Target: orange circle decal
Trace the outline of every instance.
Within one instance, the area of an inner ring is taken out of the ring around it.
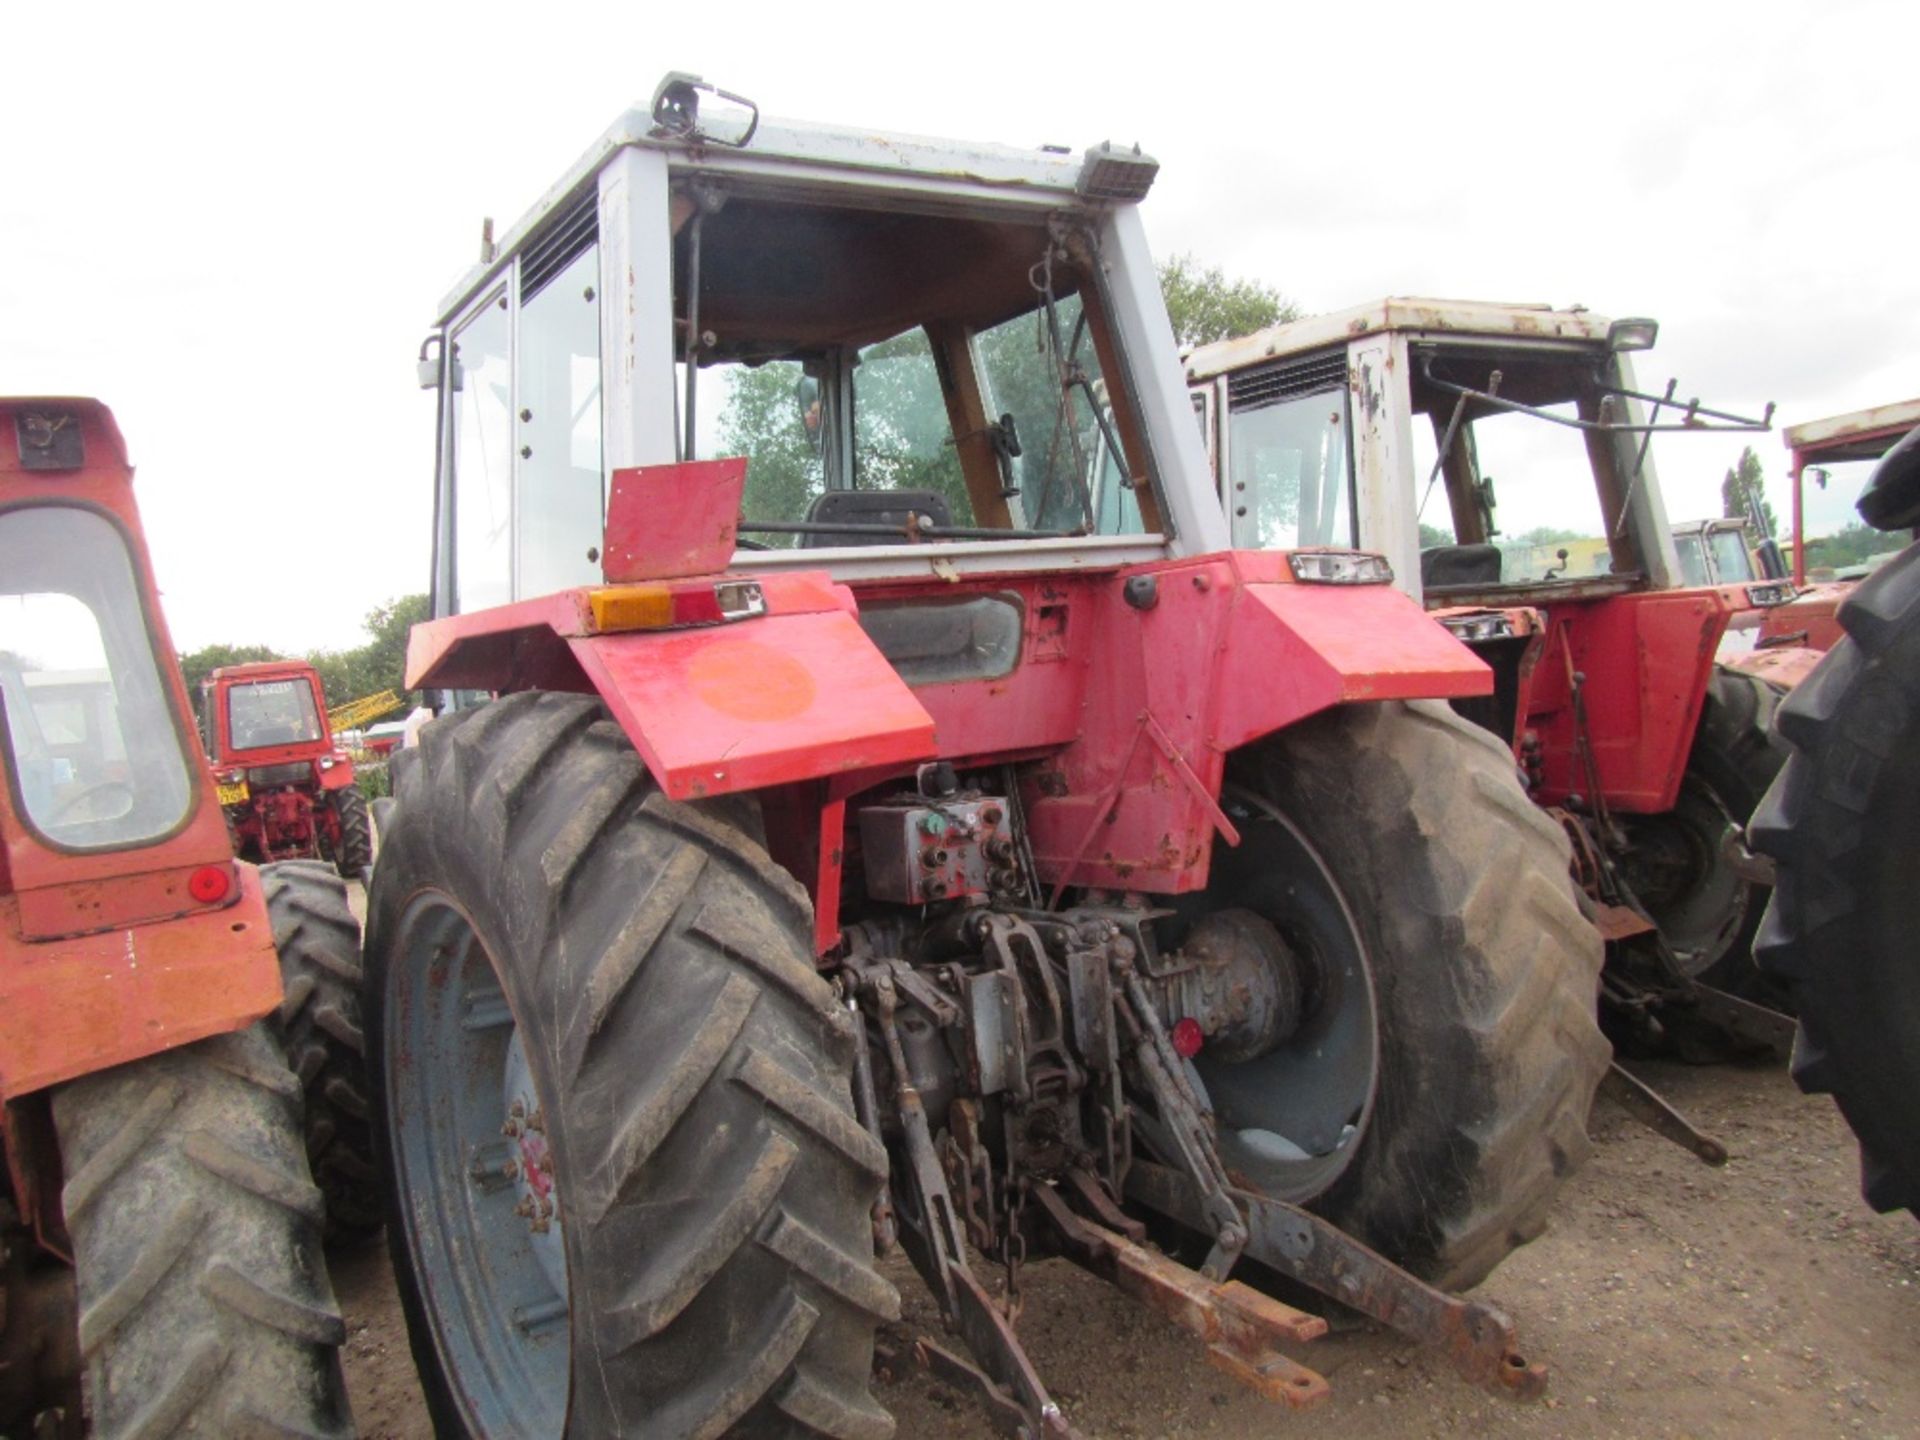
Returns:
[[[785,721],[807,710],[814,701],[817,685],[805,666],[766,644],[745,640],[720,642],[701,649],[689,664],[689,678],[694,692],[707,706],[736,719],[757,722]]]

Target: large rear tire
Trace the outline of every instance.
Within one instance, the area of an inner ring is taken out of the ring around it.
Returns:
[[[288,1062],[301,1081],[305,1102],[304,1127],[307,1160],[326,1199],[326,1238],[330,1245],[354,1245],[377,1233],[382,1223],[383,1205],[371,1119],[365,1036],[362,1024],[360,930],[350,908],[345,882],[324,862],[300,859],[263,867],[261,876],[284,986],[277,1024],[286,1046]]]
[[[308,1176],[297,1121],[300,1089],[264,1024],[75,1080],[55,1091],[52,1103],[65,1177],[62,1200],[74,1247],[86,1399],[95,1437],[279,1435],[338,1436],[352,1428],[337,1353],[345,1335],[320,1251],[323,1198]]]
[[[898,1294],[872,1267],[871,1207],[886,1171],[885,1153],[852,1116],[852,1023],[812,964],[811,910],[803,890],[766,855],[750,803],[669,803],[597,701],[580,695],[520,694],[430,724],[395,766],[397,798],[370,899],[368,954],[377,1123],[395,1180],[390,1236],[412,1343],[436,1425],[443,1435],[816,1435],[883,1440],[893,1421],[868,1395],[875,1326],[898,1315]]]
[[[1307,1016],[1293,1040],[1264,1057],[1202,1070],[1218,1112],[1228,1167],[1279,1197],[1305,1203],[1421,1277],[1452,1289],[1476,1285],[1514,1248],[1542,1231],[1555,1192],[1588,1154],[1587,1113],[1611,1054],[1595,1020],[1602,941],[1577,908],[1565,835],[1523,794],[1507,747],[1438,702],[1351,705],[1319,715],[1234,757],[1226,805],[1244,835],[1239,848],[1217,847],[1207,905],[1249,907],[1271,920],[1293,953],[1306,957]]]
[[[1780,708],[1777,725],[1793,754],[1751,823],[1754,845],[1776,860],[1777,880],[1757,950],[1760,968],[1790,992],[1800,1020],[1792,1070],[1803,1091],[1831,1094],[1861,1142],[1863,1195],[1876,1210],[1920,1209],[1920,945],[1916,944],[1912,887],[1920,868],[1920,547],[1916,545],[1862,583],[1838,614],[1846,634]]]
[[[1711,986],[1778,1008],[1789,1003],[1782,990],[1757,971],[1751,950],[1768,897],[1768,886],[1735,872],[1729,851],[1784,762],[1785,750],[1770,734],[1771,722],[1785,692],[1765,679],[1717,666],[1712,674],[1679,796],[1673,810],[1657,816],[1618,816],[1630,843],[1624,866],[1628,879],[1687,974]]]

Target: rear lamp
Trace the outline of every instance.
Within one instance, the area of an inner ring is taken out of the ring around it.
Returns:
[[[1183,1017],[1171,1027],[1170,1038],[1173,1050],[1184,1059],[1192,1059],[1204,1047],[1205,1035],[1201,1026],[1192,1017]]]
[[[1495,613],[1436,616],[1454,638],[1464,643],[1509,638],[1513,636],[1515,630],[1507,615]]]
[[[1389,584],[1393,578],[1391,567],[1383,556],[1357,551],[1302,551],[1289,553],[1289,563],[1295,579],[1299,582],[1344,585]]]
[[[208,864],[195,870],[188,876],[187,887],[191,899],[203,904],[211,904],[225,899],[232,888],[232,877],[229,867]]]
[[[714,625],[753,618],[767,613],[761,585],[753,580],[685,583],[643,583],[597,588],[588,593],[593,626],[597,632],[679,629]]]
[[[1609,348],[1614,351],[1640,351],[1652,349],[1657,337],[1658,322],[1653,319],[1636,317],[1616,320],[1610,325],[1607,337]]]
[[[1786,603],[1796,597],[1794,588],[1790,582],[1781,581],[1770,583],[1749,585],[1746,590],[1747,599],[1749,604],[1756,607],[1770,607]]]

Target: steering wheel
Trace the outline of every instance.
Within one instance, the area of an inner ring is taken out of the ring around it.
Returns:
[[[72,811],[105,792],[118,791],[125,796],[130,810],[136,795],[134,788],[127,782],[119,780],[106,780],[89,785],[59,804],[45,822],[50,825],[60,822]]]

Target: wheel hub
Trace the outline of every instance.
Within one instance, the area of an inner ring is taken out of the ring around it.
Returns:
[[[1178,955],[1182,965],[1169,981],[1166,996],[1169,1022],[1191,1021],[1198,1027],[1211,1058],[1227,1063],[1239,1063],[1267,1053],[1295,1033],[1302,1017],[1309,979],[1303,959],[1288,946],[1272,923],[1247,908],[1229,908],[1209,913],[1194,926]]]

